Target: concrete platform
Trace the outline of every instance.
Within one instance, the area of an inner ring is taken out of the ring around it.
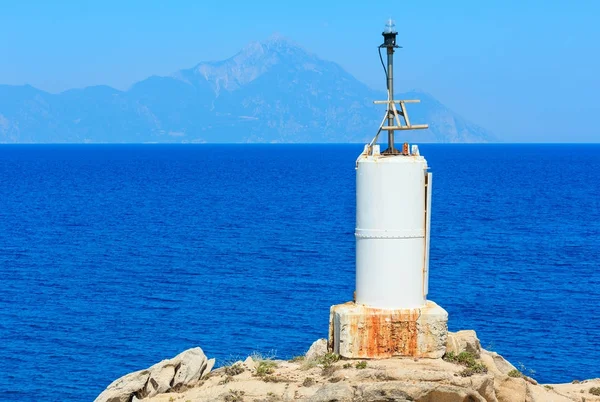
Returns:
[[[352,302],[332,306],[330,312],[330,319],[328,347],[329,351],[336,353],[345,358],[383,359],[398,356],[405,356],[429,358],[440,358],[445,354],[446,346],[448,313],[433,301],[427,301],[426,305],[420,308],[392,310],[372,308],[364,305],[359,305]]]

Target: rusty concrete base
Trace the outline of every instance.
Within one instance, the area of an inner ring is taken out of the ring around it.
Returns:
[[[332,352],[336,353],[345,358],[359,358],[378,359],[399,356],[407,356],[429,358],[440,358],[444,355],[447,335],[447,327],[448,315],[445,310],[432,301],[427,301],[426,305],[422,308],[390,310],[373,308],[351,302],[332,306],[330,312],[330,319],[328,349]]]

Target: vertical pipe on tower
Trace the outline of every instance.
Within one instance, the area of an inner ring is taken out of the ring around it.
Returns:
[[[394,101],[393,75],[393,58],[394,48],[391,46],[387,46],[387,82],[389,101]],[[388,149],[392,155],[395,153],[394,138],[394,131],[390,130],[388,133]],[[388,126],[394,126],[394,119],[393,110],[390,103],[388,106]]]

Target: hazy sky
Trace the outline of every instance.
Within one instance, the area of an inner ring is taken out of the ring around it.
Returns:
[[[381,42],[381,32],[388,17],[395,18],[401,49],[396,65],[396,92],[417,88],[428,92],[468,119],[482,125],[508,141],[600,141],[600,130],[596,122],[600,112],[600,1],[586,0],[401,1],[329,0],[278,1],[274,0],[181,1],[59,1],[0,0],[0,84],[29,84],[51,92],[103,83],[123,90],[149,75],[167,75],[179,69],[191,67],[201,61],[220,60],[232,56],[250,41],[261,41],[276,32],[288,37],[323,58],[337,62],[363,82],[383,90],[384,82],[376,48]]]

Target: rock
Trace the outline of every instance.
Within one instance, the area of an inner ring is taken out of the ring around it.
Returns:
[[[528,396],[527,388],[527,384],[525,380],[521,378],[512,378],[507,376],[502,379],[496,378],[495,385],[496,396],[499,402],[521,402],[530,401],[531,399],[526,397]]]
[[[530,388],[544,389],[547,393],[546,400],[554,402],[573,401],[582,401],[584,397],[586,401],[600,401],[600,397],[592,395],[589,391],[592,388],[600,387],[600,378],[596,379],[592,379],[576,383],[553,384],[542,387],[532,387]],[[560,396],[564,399],[559,399]],[[540,397],[539,400],[543,400]]]
[[[571,399],[566,396],[560,394],[553,390],[545,388],[540,386],[533,386],[529,385],[528,388],[529,397],[531,398],[531,401],[538,402],[572,402],[573,400],[577,400],[580,398],[575,398]],[[588,399],[591,402],[594,400]]]
[[[327,352],[327,339],[319,339],[313,343],[305,355],[305,359],[309,361],[314,360],[320,357],[325,355]]]
[[[256,368],[256,364],[250,355],[244,360],[243,365],[250,371],[254,370]]]
[[[445,347],[448,333],[448,314],[443,308],[432,301],[428,300],[425,307],[420,309],[420,316],[417,322],[417,327],[418,353],[414,356],[437,359],[442,357],[447,352]]]
[[[214,358],[207,360],[207,364],[203,371],[203,372],[200,378],[201,379],[212,371],[216,362],[216,359]]]
[[[322,367],[315,365],[304,365],[286,361],[273,361],[276,365],[274,373],[263,378],[255,376],[250,369],[256,364],[251,358],[236,363],[248,369],[233,378],[220,369],[211,376],[205,376],[213,368],[214,360],[207,360],[200,348],[196,348],[154,365],[148,369],[129,374],[114,382],[97,398],[95,402],[167,402],[171,400],[203,402],[230,400],[263,401],[366,402],[541,402],[596,401],[600,400],[589,392],[590,388],[600,386],[600,379],[564,384],[536,385],[535,381],[525,377],[508,377],[508,373],[515,367],[496,353],[479,348],[480,360],[488,369],[486,373],[476,373],[470,376],[462,376],[464,366],[441,359],[396,358],[368,360],[366,367],[357,368],[356,361],[340,361],[330,364],[333,374],[325,374]],[[455,354],[466,350],[476,355],[479,345],[475,333],[471,331],[462,331],[454,336]],[[326,353],[324,340],[317,340],[306,354],[308,359],[316,359]],[[179,394],[174,394],[176,377],[179,382]]]
[[[357,390],[354,401],[359,402],[391,401],[398,402],[410,401],[427,402],[488,402],[495,401],[495,398],[488,400],[475,390],[471,388],[448,384],[441,384],[437,382],[417,382],[387,381],[379,383],[360,385]]]
[[[425,382],[420,382],[422,383],[410,384],[405,388],[405,390],[412,400],[420,402],[486,402],[486,399],[475,390],[468,387],[464,387],[452,384],[444,384]]]
[[[524,376],[523,378],[528,382],[533,385],[538,385],[538,382],[534,379],[528,376]]]
[[[215,363],[214,359],[207,360],[201,348],[197,347],[185,351],[171,359],[161,361],[148,369],[132,373],[118,379],[112,383],[96,398],[94,402],[130,402],[133,397],[140,399],[171,391],[178,391],[196,385],[200,379],[211,371]]]
[[[449,385],[440,385],[432,389],[426,394],[420,397],[413,399],[418,402],[486,402],[485,398],[475,391],[470,389],[466,389]]]
[[[215,363],[214,359],[207,360],[205,355],[201,348],[197,347],[183,352],[172,359],[178,367],[174,376],[172,385],[173,389],[178,390],[187,387],[195,385],[200,379],[211,371]]]
[[[498,402],[495,391],[494,384],[494,377],[490,374],[485,375],[478,375],[469,377],[470,381],[470,387],[476,391],[488,402]]]
[[[471,330],[463,330],[453,333],[449,331],[446,341],[446,353],[452,352],[457,355],[463,352],[468,352],[472,354],[477,358],[479,358],[481,353],[481,345],[475,331]]]
[[[354,400],[358,402],[377,401],[391,401],[398,402],[413,401],[414,399],[406,392],[401,388],[403,387],[396,382],[386,382],[382,383],[374,384],[360,387],[357,389],[357,393]]]
[[[160,393],[164,393],[171,389],[171,383],[175,374],[175,367],[171,364],[161,362],[155,367],[150,368],[151,373],[149,378],[143,391],[140,391],[140,395],[151,397]]]
[[[95,402],[129,402],[131,399],[133,394],[144,388],[150,375],[149,370],[142,370],[128,374],[114,381],[95,399]]]
[[[497,375],[499,374],[506,375],[511,371],[517,369],[513,365],[496,352],[492,352],[484,350],[482,350],[480,357],[489,370],[492,370],[493,373]]]
[[[349,385],[345,383],[335,383],[333,384],[327,384],[322,387],[313,395],[307,400],[310,402],[329,402],[333,401],[338,402],[350,402],[354,400],[354,392],[353,388]]]

